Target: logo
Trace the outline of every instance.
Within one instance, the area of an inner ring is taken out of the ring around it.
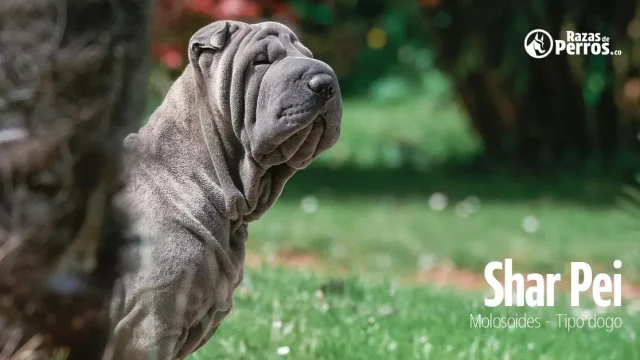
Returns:
[[[524,41],[524,47],[526,52],[532,57],[537,59],[546,57],[550,54],[553,48],[554,41],[550,34],[546,30],[537,29],[528,33]]]
[[[535,29],[528,33],[524,41],[524,47],[527,54],[533,58],[539,59],[544,58],[553,52],[556,56],[564,53],[568,55],[610,55],[614,56],[623,54],[621,50],[613,50],[609,48],[610,42],[610,38],[599,33],[582,33],[571,31],[566,31],[566,36],[554,40],[547,31],[540,29]]]

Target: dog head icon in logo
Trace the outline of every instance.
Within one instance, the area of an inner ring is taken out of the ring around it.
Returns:
[[[550,54],[552,50],[553,46],[553,40],[549,33],[544,30],[537,29],[528,33],[525,39],[524,44],[525,50],[531,57],[536,58],[543,58]]]

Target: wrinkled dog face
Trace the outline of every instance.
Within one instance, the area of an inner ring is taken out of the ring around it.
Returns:
[[[339,136],[342,113],[341,95],[335,72],[326,64],[312,58],[311,52],[299,42],[295,34],[285,26],[278,23],[268,22],[251,25],[233,21],[219,21],[200,29],[191,39],[189,53],[196,75],[207,93],[209,105],[214,113],[232,121],[234,132],[246,150],[260,166],[265,168],[285,163],[296,169],[304,168],[322,152],[335,144]]]

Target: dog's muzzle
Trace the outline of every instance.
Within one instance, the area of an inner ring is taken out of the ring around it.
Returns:
[[[296,169],[304,168],[323,151],[331,147],[338,140],[342,113],[342,105],[340,91],[336,75],[330,67],[321,61],[304,57],[290,57],[277,62],[268,70],[263,79],[261,92],[268,89],[268,96],[264,93],[260,96],[257,124],[258,138],[265,140],[254,148],[257,160],[265,166],[270,166],[286,163]]]

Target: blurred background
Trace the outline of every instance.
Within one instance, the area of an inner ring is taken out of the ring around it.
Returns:
[[[611,271],[612,260],[622,259],[626,295],[638,297],[639,259],[637,170],[640,163],[640,14],[638,1],[378,0],[157,0],[153,40],[154,63],[149,89],[149,111],[153,110],[186,64],[187,39],[200,27],[218,19],[236,19],[251,22],[270,20],[286,23],[315,55],[332,66],[338,75],[344,99],[342,138],[335,147],[289,181],[278,203],[261,219],[251,225],[247,254],[248,274],[238,296],[239,305],[228,326],[211,344],[210,353],[240,358],[256,349],[290,350],[316,358],[358,358],[360,332],[343,326],[353,314],[339,310],[331,321],[304,306],[310,279],[298,276],[300,270],[339,278],[350,273],[360,279],[383,279],[400,284],[427,288],[398,298],[387,286],[349,295],[345,303],[356,308],[374,306],[379,316],[397,311],[399,317],[367,347],[372,358],[393,358],[394,336],[406,336],[400,343],[406,358],[421,358],[429,343],[438,348],[438,358],[453,358],[450,345],[468,352],[458,358],[471,358],[473,331],[453,340],[448,334],[466,327],[468,311],[451,312],[465,294],[432,298],[432,285],[462,290],[485,290],[484,267],[490,261],[513,258],[515,271],[566,274],[570,261],[588,261],[596,271]],[[622,347],[620,332],[608,339],[568,334],[560,348],[550,331],[536,339],[552,347],[536,350],[519,338],[486,356],[491,359],[509,355],[511,345],[536,358],[569,358],[587,350],[612,359],[636,357],[637,341]],[[545,29],[556,39],[565,37],[566,31],[597,32],[612,39],[610,48],[623,51],[621,56],[555,55],[532,60],[523,49],[524,37],[533,29]],[[278,321],[254,328],[245,324],[266,315],[289,318],[296,330]],[[441,342],[419,335],[426,323],[442,325]],[[300,322],[316,322],[327,341],[308,336]],[[360,313],[353,321],[374,332],[372,318]],[[290,272],[251,271],[264,265],[288,268]],[[321,295],[341,286],[331,282],[320,287]],[[266,340],[245,340],[249,333]],[[481,297],[476,295],[470,306],[474,309]],[[278,346],[286,338],[292,348]],[[481,341],[493,346],[485,333]],[[320,348],[308,347],[320,340]]]

